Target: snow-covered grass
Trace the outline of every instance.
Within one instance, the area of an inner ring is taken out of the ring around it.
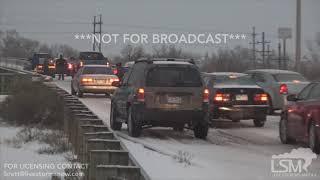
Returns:
[[[66,157],[70,156],[70,152],[67,152],[53,155],[41,154],[38,153],[39,149],[44,147],[48,147],[48,145],[37,141],[33,141],[25,142],[16,136],[24,129],[20,127],[14,127],[6,125],[3,121],[0,120],[0,162],[1,166],[0,171],[0,179],[3,180],[21,180],[47,180],[51,179],[50,173],[64,173],[64,169],[57,167],[58,164],[65,164],[69,162]],[[45,176],[35,177],[28,177],[27,175],[23,175],[14,177],[6,176],[10,173],[17,173],[17,172],[40,173],[49,173]],[[52,164],[56,167],[43,169],[39,168],[31,169],[24,167],[20,167],[20,165],[38,165],[40,164],[45,165]],[[9,168],[9,165],[17,165],[17,168]]]

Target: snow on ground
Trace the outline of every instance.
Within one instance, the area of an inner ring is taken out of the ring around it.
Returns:
[[[58,165],[67,164],[67,161],[64,156],[66,154],[49,155],[39,154],[35,152],[45,145],[44,144],[40,144],[36,142],[31,142],[23,144],[20,148],[15,148],[13,143],[8,143],[8,140],[12,140],[16,135],[22,128],[9,126],[0,119],[0,179],[3,180],[51,180],[51,176],[35,177],[29,177],[26,175],[24,175],[13,177],[8,176],[8,173],[26,172],[31,173],[39,173],[37,172],[46,173],[62,173],[65,171],[62,169],[57,167]],[[21,168],[18,166],[28,164],[32,165],[39,164],[54,164],[56,168],[52,169],[50,168],[44,169],[32,169]],[[9,169],[9,164],[16,164],[18,167],[13,169]],[[6,97],[4,96],[0,96],[0,101]]]
[[[8,175],[8,173],[16,173],[20,172],[25,173],[23,172],[32,173],[62,173],[65,171],[62,169],[57,166],[68,163],[64,156],[66,154],[49,155],[41,154],[40,156],[36,151],[45,145],[39,144],[36,142],[32,142],[23,144],[20,148],[14,148],[12,144],[9,144],[5,141],[11,139],[15,137],[17,132],[22,129],[20,128],[7,126],[3,123],[1,123],[0,128],[0,162],[1,166],[0,171],[0,179],[3,180],[46,180],[50,180],[52,175],[48,174],[41,177],[29,177],[26,175],[21,174],[15,177]],[[39,165],[37,164],[47,165],[51,165],[45,169],[35,168],[37,169],[30,169],[23,165]],[[9,168],[9,164],[13,165],[14,163],[18,167],[11,169]]]
[[[271,159],[272,155],[283,154],[299,147],[299,145],[282,145],[278,136],[278,130],[279,116],[269,116],[265,127],[261,128],[254,127],[252,121],[243,121],[239,123],[234,123],[230,121],[223,121],[219,122],[218,127],[210,129],[208,137],[206,141],[194,138],[192,131],[186,129],[183,133],[173,131],[169,128],[159,128],[145,129],[141,137],[137,138],[128,137],[125,125],[121,132],[117,132],[124,144],[143,167],[151,178],[157,180],[187,180],[238,179],[243,179],[247,180],[256,179],[277,179],[276,177],[272,177],[271,168]],[[85,104],[107,124],[109,124],[110,100],[104,96],[96,95],[86,95],[81,100]],[[175,159],[179,151],[184,152],[192,157],[190,160],[191,165],[184,163],[178,163]],[[318,180],[320,175],[320,157],[312,162],[310,170],[316,171],[319,175],[313,178]],[[58,86],[70,92],[70,79],[65,81],[54,81]],[[297,177],[294,179],[308,179],[308,177]],[[290,179],[292,178],[280,177],[279,179]]]

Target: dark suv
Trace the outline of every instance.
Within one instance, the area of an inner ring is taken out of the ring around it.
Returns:
[[[110,125],[113,130],[120,130],[123,122],[128,124],[128,132],[130,136],[136,137],[140,136],[143,127],[152,127],[156,126],[167,127],[172,127],[176,130],[182,131],[186,124],[193,129],[195,137],[205,139],[208,132],[208,105],[209,91],[205,89],[198,68],[194,65],[192,61],[180,59],[140,59],[134,63],[115,92],[111,99]],[[118,86],[116,81],[113,85]]]

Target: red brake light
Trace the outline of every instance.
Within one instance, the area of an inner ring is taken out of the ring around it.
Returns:
[[[68,69],[72,69],[73,67],[71,63],[68,63]]]
[[[288,86],[285,84],[281,84],[280,87],[279,91],[281,95],[282,94],[288,94]]]
[[[203,94],[203,102],[208,103],[209,101],[209,94],[210,94],[208,89],[204,89]]]
[[[137,100],[141,102],[144,102],[145,100],[145,92],[143,88],[139,88],[138,91],[137,96]]]
[[[117,81],[119,81],[119,79],[117,78],[111,78],[110,81],[111,83]]]
[[[218,93],[214,96],[214,101],[221,102],[226,102],[230,100],[230,94],[226,94]]]
[[[267,102],[268,100],[268,95],[266,94],[256,94],[254,97],[254,101],[263,102]]]

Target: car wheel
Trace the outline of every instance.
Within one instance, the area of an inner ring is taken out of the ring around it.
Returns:
[[[196,138],[202,139],[206,139],[208,132],[208,123],[197,123],[194,127],[194,134]]]
[[[320,142],[318,138],[316,133],[316,129],[313,123],[312,122],[309,128],[309,146],[312,151],[317,154],[319,154],[320,152]]]
[[[117,112],[114,106],[115,105],[111,105],[110,119],[110,123],[111,129],[116,130],[121,130],[122,126],[122,122],[118,122],[116,121],[117,117]]]
[[[288,132],[287,120],[285,119],[283,118],[285,117],[281,117],[279,125],[279,133],[280,139],[283,144],[289,144],[293,142],[294,141],[293,139],[289,137]]]
[[[72,83],[71,86],[71,93],[72,95],[76,95],[76,91],[74,89]]]
[[[83,92],[80,91],[80,89],[77,93],[77,96],[80,98],[84,97],[83,96]]]
[[[265,124],[266,120],[266,116],[262,117],[255,118],[253,121],[255,126],[256,127],[263,127]]]
[[[133,111],[132,107],[129,107],[128,112],[127,127],[128,125],[128,134],[133,137],[139,137],[141,134],[142,129],[141,125],[139,121],[140,121],[135,111]]]
[[[269,102],[268,115],[273,115],[274,113],[274,109],[271,97],[268,95]]]

